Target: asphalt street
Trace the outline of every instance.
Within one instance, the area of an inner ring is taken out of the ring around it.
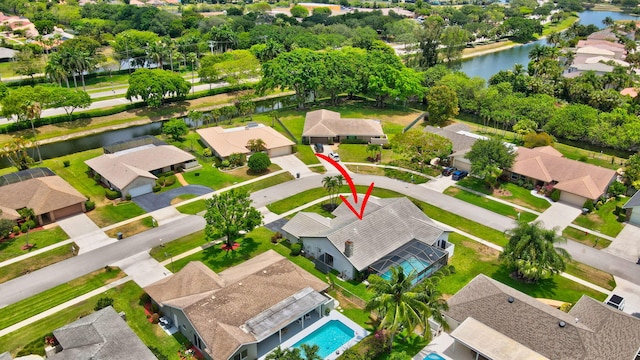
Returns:
[[[74,279],[78,277],[115,263],[132,255],[149,250],[154,247],[187,235],[204,228],[205,220],[199,216],[180,217],[180,221],[174,221],[167,224],[124,239],[115,243],[102,247],[97,251],[88,252],[54,264],[39,270],[19,277],[10,281],[0,284],[0,308],[29,297]]]

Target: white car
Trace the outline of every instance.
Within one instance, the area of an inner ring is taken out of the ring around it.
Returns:
[[[337,162],[341,161],[340,160],[340,157],[338,153],[332,152],[331,151],[328,155],[329,158]]]

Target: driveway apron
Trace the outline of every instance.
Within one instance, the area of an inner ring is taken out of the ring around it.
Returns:
[[[213,192],[213,190],[207,187],[200,185],[190,185],[172,189],[168,191],[160,193],[151,193],[135,197],[132,200],[146,212],[151,212],[171,205],[171,200],[180,195],[191,194],[199,196]]]

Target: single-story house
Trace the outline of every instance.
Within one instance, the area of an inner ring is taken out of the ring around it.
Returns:
[[[444,137],[448,139],[452,142],[452,153],[449,157],[450,166],[456,167],[461,170],[470,171],[471,169],[471,162],[464,157],[471,149],[472,145],[479,139],[486,139],[486,137],[472,133],[469,127],[460,123],[456,123],[442,128],[430,126],[426,126],[424,131],[433,133]]]
[[[110,188],[121,192],[123,197],[129,195],[133,197],[152,192],[158,175],[170,171],[179,171],[192,168],[199,165],[195,157],[191,154],[171,145],[146,144],[132,148],[105,154],[85,162],[93,172],[100,175],[100,181]]]
[[[191,262],[178,272],[145,288],[146,292],[160,308],[160,312],[209,359],[222,360],[233,360],[255,359],[267,353],[282,342],[283,336],[291,336],[293,331],[299,331],[324,315],[326,311],[333,309],[334,301],[323,293],[329,285],[272,250],[268,251],[217,274],[200,262]]]
[[[64,217],[86,212],[85,205],[87,198],[63,179],[55,174],[48,168],[34,168],[5,175],[0,178],[0,206],[3,218],[14,220],[21,219],[17,211],[24,208],[32,209],[36,217],[36,222],[40,225],[48,224]]]
[[[199,129],[197,131],[205,145],[212,149],[213,154],[221,159],[225,159],[233,153],[250,154],[250,150],[247,146],[248,142],[253,139],[259,139],[263,140],[267,149],[266,151],[269,157],[274,157],[286,155],[293,153],[295,143],[272,128],[261,124],[252,123],[248,126],[225,129],[221,127],[214,127]]]
[[[635,225],[640,226],[640,191],[637,191],[623,206],[626,212],[626,217],[628,222]]]
[[[306,114],[302,137],[302,142],[306,144],[319,143],[327,144],[340,142],[344,140],[360,140],[368,143],[385,144],[388,142],[382,128],[381,122],[377,120],[361,119],[341,118],[340,113],[323,109],[309,112]]]
[[[17,55],[18,51],[11,49],[3,47],[0,47],[0,62],[5,62],[12,61],[15,57]]]
[[[408,198],[391,198],[387,199],[369,199],[361,221],[343,203],[332,213],[336,218],[326,218],[316,213],[300,212],[282,227],[283,235],[291,242],[302,242],[305,254],[312,257],[317,268],[325,273],[335,269],[343,279],[363,278],[373,273],[384,277],[393,266],[401,266],[408,272],[415,270],[420,281],[448,263],[448,258],[453,255],[454,245],[448,242],[449,231],[440,228],[414,204]]]
[[[530,182],[539,187],[550,185],[561,191],[560,201],[579,207],[582,207],[587,199],[596,201],[607,192],[609,185],[615,181],[617,176],[616,171],[581,162],[564,158],[561,153],[550,146],[544,146],[531,149],[520,147],[516,150],[517,156],[511,169],[505,171],[505,175],[512,181],[517,181],[521,180]]]
[[[587,296],[582,296],[578,302],[566,313],[486,276],[480,274],[448,300],[449,309],[443,314],[451,329],[450,335],[456,340],[444,353],[454,358],[505,360],[561,359],[568,360],[638,359],[640,346],[640,319],[632,316]]]
[[[60,345],[53,352],[47,354],[47,359],[54,360],[93,359],[98,360],[158,360],[155,356],[131,329],[126,322],[113,308],[109,306],[53,331],[54,336]]]

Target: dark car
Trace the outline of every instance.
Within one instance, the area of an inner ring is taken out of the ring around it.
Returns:
[[[614,294],[613,294],[604,302],[608,305],[620,310],[624,309],[625,302],[624,298],[618,295]]]
[[[452,179],[455,180],[460,180],[467,176],[468,174],[468,172],[467,171],[457,170],[452,173]]]
[[[314,144],[314,149],[316,153],[323,153],[324,151],[323,144],[319,143],[315,143],[317,144]]]
[[[457,171],[457,168],[453,167],[445,167],[442,171],[442,175],[444,176],[448,176],[452,174],[453,172]]]

